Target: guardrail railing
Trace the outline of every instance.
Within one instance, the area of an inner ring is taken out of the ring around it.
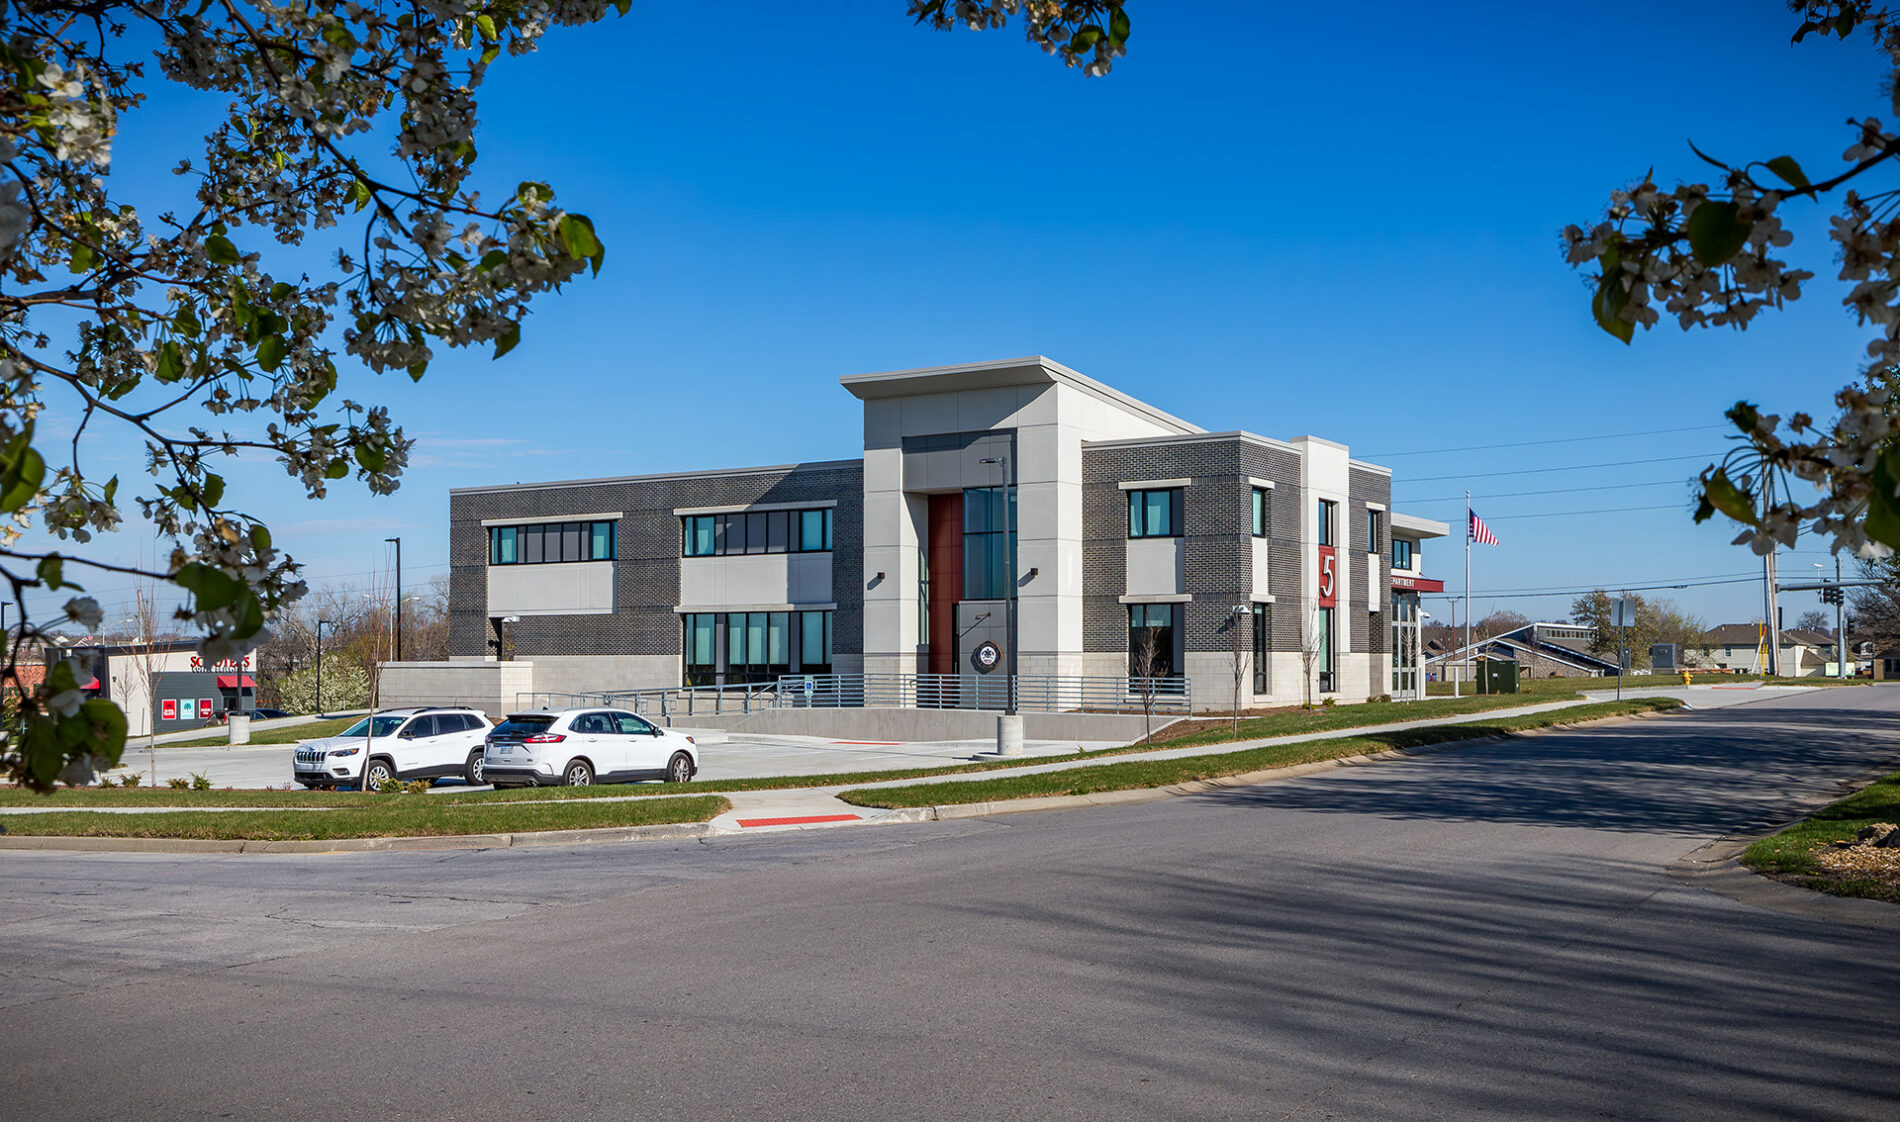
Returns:
[[[669,723],[678,718],[706,714],[748,713],[776,706],[777,681],[716,686],[701,686],[615,691],[579,692],[521,692],[516,695],[517,709],[608,707],[631,711]]]
[[[776,684],[775,705],[790,708],[841,708],[874,707],[1005,711],[1009,701],[1009,679],[997,675],[885,674],[783,675]],[[1191,683],[1185,678],[1158,678],[1024,675],[1016,677],[1016,708],[1024,712],[1141,712],[1146,708],[1156,713],[1186,714],[1192,711]]]

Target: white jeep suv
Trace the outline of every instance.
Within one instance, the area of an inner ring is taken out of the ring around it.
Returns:
[[[484,741],[493,725],[481,712],[465,707],[429,707],[391,710],[366,717],[337,736],[300,741],[293,755],[293,778],[307,788],[356,786],[368,791],[389,780],[436,779],[458,775],[471,785],[484,784]]]
[[[546,710],[511,714],[488,735],[484,779],[496,787],[532,785],[586,786],[596,782],[623,782],[655,778],[670,782],[689,782],[698,770],[698,751],[693,737],[660,727],[635,714],[616,709],[571,709],[555,711]]]

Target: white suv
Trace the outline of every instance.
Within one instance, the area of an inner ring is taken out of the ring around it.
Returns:
[[[301,741],[293,754],[293,777],[306,788],[356,786],[372,791],[385,780],[434,779],[458,775],[471,785],[483,785],[484,741],[493,725],[481,712],[464,707],[432,707],[386,711],[364,718],[338,736]]]
[[[698,768],[697,747],[693,737],[654,725],[638,715],[615,709],[570,709],[557,711],[544,710],[510,715],[488,735],[484,778],[495,786],[552,785],[584,786],[597,782],[621,782],[657,778],[669,782],[691,781]]]

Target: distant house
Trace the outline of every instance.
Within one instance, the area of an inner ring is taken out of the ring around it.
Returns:
[[[1592,654],[1589,648],[1595,630],[1587,625],[1555,622],[1537,622],[1463,646],[1430,653],[1426,663],[1428,671],[1436,680],[1445,680],[1451,668],[1464,666],[1474,659],[1504,659],[1516,661],[1525,677],[1590,677],[1616,674],[1616,660]]]
[[[1711,661],[1719,668],[1752,673],[1763,672],[1764,645],[1763,630],[1759,623],[1717,625],[1706,634],[1705,643]],[[1834,659],[1835,641],[1833,635],[1797,628],[1781,629],[1779,673],[1786,677],[1823,676]]]

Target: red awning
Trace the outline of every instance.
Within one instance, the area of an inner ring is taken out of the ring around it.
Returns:
[[[1401,590],[1433,592],[1442,592],[1444,588],[1444,581],[1421,577],[1415,577],[1393,574],[1391,578],[1391,584],[1394,589]]]
[[[79,687],[83,690],[96,690],[100,688],[100,682],[95,676],[87,683]]]
[[[249,675],[218,675],[216,681],[217,687],[226,689],[247,688],[255,688],[254,679]]]

